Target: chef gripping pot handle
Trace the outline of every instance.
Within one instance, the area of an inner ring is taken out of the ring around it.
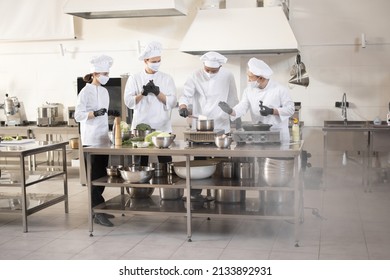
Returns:
[[[264,105],[263,106],[263,101],[260,101],[259,104],[260,110],[260,114],[263,116],[273,115],[273,109],[268,107]]]

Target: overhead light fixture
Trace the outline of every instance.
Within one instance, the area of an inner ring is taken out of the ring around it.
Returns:
[[[79,17],[86,19],[95,19],[118,18],[147,17],[181,16],[186,15],[187,13],[187,9],[181,0],[119,0],[112,1],[102,0],[68,0],[63,9],[64,13]]]

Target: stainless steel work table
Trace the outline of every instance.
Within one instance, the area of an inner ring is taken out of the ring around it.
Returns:
[[[27,216],[58,203],[64,201],[65,203],[65,213],[68,213],[68,184],[67,175],[66,152],[66,146],[69,142],[50,142],[25,139],[19,142],[19,144],[0,142],[0,157],[14,157],[19,159],[19,167],[20,177],[16,182],[2,176],[0,182],[0,187],[20,188],[22,194],[17,194],[10,197],[4,194],[0,194],[0,199],[13,199],[12,197],[14,197],[21,200],[21,209],[11,209],[1,208],[0,213],[13,213],[16,211],[22,212],[23,226],[23,232],[28,232]],[[33,157],[38,154],[48,152],[58,150],[62,152],[62,166],[60,171],[32,171],[26,175],[26,161],[28,157]],[[34,196],[34,194],[27,194],[27,189],[28,187],[53,178],[57,177],[62,175],[63,179],[63,194],[57,194],[45,195],[38,205],[28,207],[28,198]],[[27,175],[31,178],[27,179]]]
[[[90,195],[92,185],[121,188],[121,194],[101,205],[92,208],[91,199],[89,194],[89,223],[90,235],[93,236],[93,213],[99,213],[110,212],[120,214],[126,212],[130,212],[134,214],[145,214],[179,215],[187,217],[187,233],[189,242],[192,236],[191,221],[193,216],[201,217],[220,216],[236,218],[276,219],[293,221],[295,225],[295,245],[298,246],[299,225],[302,219],[303,199],[302,171],[300,164],[300,157],[304,141],[282,145],[278,144],[255,144],[233,145],[228,149],[219,149],[213,145],[204,145],[200,144],[188,145],[187,141],[176,141],[168,149],[159,149],[152,146],[147,148],[134,148],[130,146],[92,146],[84,148],[84,153],[87,160],[87,187]],[[211,178],[202,180],[190,180],[190,159],[194,156],[223,157],[239,157],[262,158],[266,157],[279,158],[294,158],[294,175],[292,186],[277,188],[279,187],[259,186],[256,178],[243,184],[239,182],[215,180]],[[91,155],[132,156],[140,155],[181,156],[186,157],[186,164],[187,180],[176,177],[170,182],[165,184],[157,181],[144,184],[127,184],[120,177],[116,178],[105,176],[91,182]],[[191,189],[217,189],[237,190],[239,186],[240,190],[255,191],[286,191],[295,192],[292,210],[293,214],[275,215],[257,211],[239,210],[240,207],[226,207],[227,209],[204,209],[200,211],[191,208],[191,200],[189,194]],[[185,188],[187,193],[185,204],[181,206],[162,207],[158,206],[158,198],[152,198],[147,205],[136,205],[136,207],[128,207],[126,197],[123,193],[123,187],[136,187]]]

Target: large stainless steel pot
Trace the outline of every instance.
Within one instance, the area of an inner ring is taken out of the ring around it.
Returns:
[[[58,117],[58,107],[56,106],[40,106],[42,107],[38,107],[38,118],[49,118],[53,119],[56,117]]]
[[[214,129],[214,120],[212,119],[202,120],[204,119],[197,119],[196,122],[196,130],[199,131],[213,131]]]

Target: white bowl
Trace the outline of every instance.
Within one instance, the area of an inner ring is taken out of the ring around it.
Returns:
[[[197,160],[193,161],[190,161],[190,179],[204,179],[209,177],[213,175],[216,170],[216,164],[212,162],[205,160]],[[174,170],[177,176],[184,179],[186,178],[186,168],[185,163],[187,162],[173,162],[173,164]]]

